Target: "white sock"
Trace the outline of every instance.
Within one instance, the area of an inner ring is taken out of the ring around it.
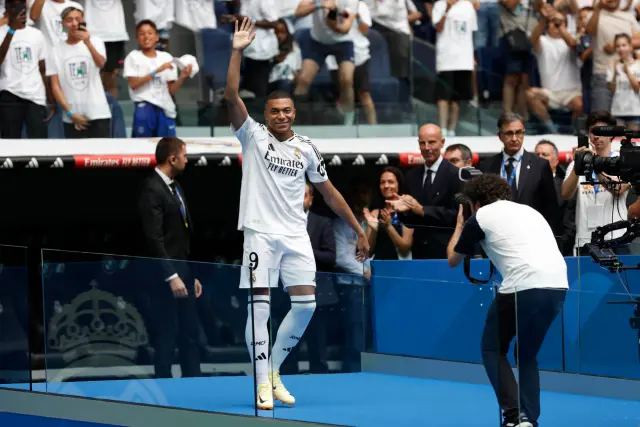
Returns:
[[[253,297],[253,307],[255,338],[255,359],[255,374],[258,384],[264,384],[268,383],[269,359],[269,333],[267,325],[270,315],[270,309],[269,296],[265,295],[257,295]],[[247,321],[245,331],[245,338],[251,359],[253,362],[254,354],[254,349],[252,343],[253,339],[251,323],[252,314],[251,305],[251,296],[249,296]]]
[[[294,347],[298,344],[312,317],[316,307],[315,295],[306,295],[304,296],[291,296],[291,309],[285,317],[278,330],[276,340],[272,349],[271,362],[270,366],[274,371],[278,371],[281,365]]]

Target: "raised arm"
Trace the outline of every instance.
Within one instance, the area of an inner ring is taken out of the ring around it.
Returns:
[[[240,75],[242,56],[243,50],[247,48],[255,38],[256,34],[254,30],[255,23],[251,18],[245,17],[240,25],[238,21],[235,22],[235,31],[232,42],[232,53],[229,65],[227,77],[227,82],[225,90],[225,98],[231,123],[235,130],[240,129],[248,117],[248,112],[244,103],[239,95]]]

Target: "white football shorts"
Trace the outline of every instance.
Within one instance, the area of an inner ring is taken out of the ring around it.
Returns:
[[[253,288],[273,288],[278,287],[279,279],[281,279],[284,287],[306,285],[315,286],[316,266],[313,251],[309,237],[306,232],[298,236],[285,236],[258,232],[250,229],[244,229],[243,266],[241,270],[240,289],[250,289],[249,277],[250,267],[253,267]]]

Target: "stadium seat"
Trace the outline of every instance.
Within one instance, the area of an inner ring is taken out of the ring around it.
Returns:
[[[488,91],[490,100],[502,100],[502,89],[505,69],[505,65],[502,59],[500,48],[490,47],[485,47],[476,51],[476,55],[478,63],[478,90],[481,95],[484,91]]]
[[[399,103],[399,81],[391,75],[391,71],[389,55],[389,50],[385,39],[379,32],[373,29],[369,29],[368,36],[370,43],[370,52],[371,56],[369,69],[371,81],[372,96],[376,104],[389,103]]]
[[[225,79],[232,50],[231,39],[232,37],[230,33],[219,29],[202,29],[201,36],[203,45],[204,61],[202,68],[210,87],[214,91],[225,86]]]
[[[115,97],[109,93],[105,92],[112,116],[111,125],[111,138],[127,138],[126,129],[123,109]]]

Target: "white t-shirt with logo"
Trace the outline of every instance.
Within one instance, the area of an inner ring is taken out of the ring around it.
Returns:
[[[0,66],[0,91],[7,91],[20,98],[31,101],[42,106],[46,106],[46,89],[40,71],[39,63],[46,59],[47,43],[43,35],[38,29],[28,26],[23,29],[15,31],[4,61]],[[4,25],[0,30],[0,40],[5,39],[9,27]]]
[[[46,76],[58,75],[62,91],[73,112],[84,115],[90,120],[107,119],[111,118],[111,113],[102,83],[99,69],[96,65],[87,46],[83,41],[72,45],[65,42],[55,46],[46,61]],[[96,51],[106,58],[106,53],[104,44],[99,38],[92,36],[90,40]],[[72,123],[71,119],[64,115],[62,120],[67,123]]]
[[[55,2],[51,0],[45,0],[43,6],[40,18],[33,25],[42,32],[49,44],[49,46],[54,46],[62,42],[66,42],[67,38],[66,30],[63,28],[61,14],[67,7],[74,7],[84,11],[83,6],[79,3],[74,1],[66,0],[60,3]],[[30,9],[35,1],[35,0],[28,0],[27,4]]]
[[[312,19],[311,36],[313,40],[325,44],[336,44],[338,43],[352,41],[352,33],[350,30],[348,33],[344,34],[334,31],[328,26],[326,19],[329,12],[327,9],[321,8],[312,13]],[[337,0],[338,15],[337,19],[339,23],[343,19],[340,15],[340,13],[346,10],[353,12],[358,8],[358,0]]]
[[[132,102],[147,102],[164,109],[166,116],[174,119],[177,115],[176,106],[169,92],[168,82],[177,80],[178,76],[177,68],[174,64],[172,70],[165,70],[158,74],[151,80],[134,91],[129,86],[129,95]],[[124,64],[124,77],[143,77],[156,70],[164,64],[173,60],[173,56],[167,52],[157,51],[155,59],[144,55],[140,50],[136,50],[129,53],[125,59]]]
[[[571,49],[562,38],[553,38],[546,35],[541,35],[539,41],[539,48],[538,52],[534,52],[537,58],[542,88],[555,92],[581,89],[581,82],[580,71],[575,50]]]
[[[509,294],[530,289],[568,289],[567,268],[565,260],[559,249],[554,235],[546,219],[537,211],[529,206],[509,201],[502,200],[483,206],[473,215],[466,222],[454,250],[459,254],[473,255],[476,245],[480,244],[502,277],[498,292],[502,294]]]
[[[215,14],[213,1],[209,0],[175,0],[175,10],[176,22],[180,25],[192,31],[197,32],[205,28],[217,28],[217,23]]]
[[[616,69],[615,91],[612,98],[611,113],[614,117],[640,117],[640,93],[635,92],[632,87],[629,78],[623,69],[623,65],[618,61],[611,63],[607,71],[606,78],[608,83],[613,82],[614,74],[614,65]],[[636,80],[640,81],[640,61],[636,60],[628,67],[631,74],[635,76]]]
[[[371,58],[369,47],[370,43],[368,37],[363,34],[359,29],[359,25],[356,19],[354,21],[351,30],[352,38],[354,46],[354,62],[356,67],[361,66]],[[357,13],[360,14],[360,18],[367,26],[372,27],[372,21],[368,6],[361,0],[358,5],[358,9]],[[338,70],[338,65],[336,60],[333,55],[329,55],[325,60],[328,70]]]
[[[135,0],[135,7],[134,17],[136,24],[143,20],[147,19],[153,21],[159,30],[170,30],[175,19],[175,0]]]
[[[245,57],[255,60],[263,61],[272,59],[279,54],[279,44],[274,30],[255,27],[256,36],[253,42],[247,47],[243,53]],[[240,15],[245,16],[249,16],[256,20],[266,20],[272,22],[277,21],[280,17],[278,13],[277,0],[242,0],[240,8]]]
[[[294,82],[295,77],[295,73],[301,69],[302,59],[301,50],[295,41],[293,44],[293,49],[285,58],[282,62],[274,64],[270,72],[269,79],[269,83],[273,83],[281,80]]]
[[[575,217],[576,229],[576,238],[574,248],[581,247],[585,244],[591,242],[592,233],[598,227],[617,221],[627,220],[627,207],[626,202],[628,190],[624,192],[614,199],[614,195],[601,185],[597,185],[597,190],[591,185],[582,185],[586,180],[584,176],[579,176],[579,183],[577,191],[576,213]],[[611,232],[605,236],[606,240],[622,236],[627,230],[623,229]],[[574,161],[567,168],[566,175],[567,179],[574,168]],[[612,152],[611,157],[619,156],[619,152]]]
[[[125,21],[125,17],[122,0],[84,0],[85,14],[85,18],[87,25],[87,29],[91,34],[96,36],[105,42],[129,41],[129,37],[127,31]]]
[[[446,12],[447,3],[445,0],[437,0],[433,7],[432,16],[434,25],[438,24],[446,14],[444,31],[437,33],[436,52],[436,72],[453,71],[472,71],[474,67],[474,57],[473,32],[478,30],[477,15],[472,3],[467,0],[459,0]]]
[[[242,177],[238,229],[243,230],[247,228],[263,233],[291,236],[300,236],[306,233],[307,216],[304,211],[303,204],[306,183],[305,174],[313,184],[324,182],[328,179],[324,162],[320,153],[307,137],[295,134],[287,141],[279,141],[261,124],[248,117],[244,124],[238,130],[232,129],[242,146]]]

